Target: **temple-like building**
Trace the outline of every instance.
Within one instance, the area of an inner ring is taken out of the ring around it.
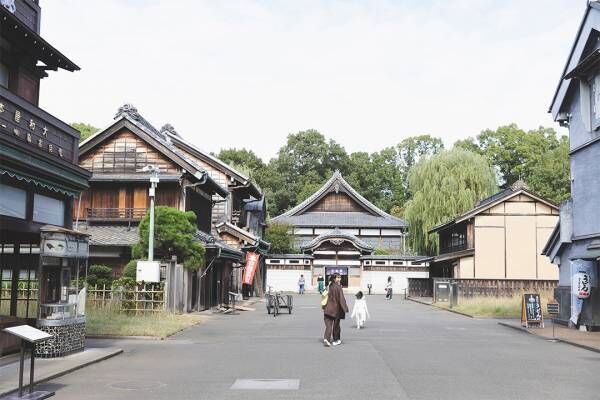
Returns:
[[[395,291],[407,288],[407,277],[428,277],[428,264],[421,257],[407,254],[405,241],[407,233],[407,226],[406,222],[385,212],[374,205],[362,196],[336,171],[330,179],[316,192],[294,208],[272,219],[270,223],[281,223],[289,225],[294,237],[295,246],[298,250],[297,254],[271,255],[267,260],[267,284],[277,290],[296,290],[300,275],[304,275],[308,289],[313,288],[319,275],[327,279],[332,273],[341,273],[343,287],[367,290],[367,286],[372,285],[373,292],[382,292],[388,277],[392,277]]]

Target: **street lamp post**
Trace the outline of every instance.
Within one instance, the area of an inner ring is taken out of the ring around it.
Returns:
[[[160,170],[157,166],[149,165],[141,169],[145,172],[151,172],[150,182],[151,184],[149,189],[150,205],[149,237],[148,252],[148,261],[153,261],[154,245],[154,213],[155,193],[157,185],[159,182],[159,174]]]

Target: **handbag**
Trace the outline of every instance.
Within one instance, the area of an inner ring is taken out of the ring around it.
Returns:
[[[326,307],[328,300],[328,290],[324,290],[321,296],[321,307],[324,309]]]

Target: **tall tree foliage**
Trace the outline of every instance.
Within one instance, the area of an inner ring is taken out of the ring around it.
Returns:
[[[436,235],[429,235],[428,232],[432,227],[472,208],[477,201],[494,193],[497,189],[495,173],[483,156],[459,148],[442,152],[428,159],[424,159],[410,171],[408,185],[413,197],[406,205],[405,217],[408,221],[410,228],[409,240],[412,250],[420,254],[436,254],[438,250],[438,241]]]
[[[98,132],[99,129],[89,124],[81,122],[75,122],[70,124],[71,126],[72,127],[80,132],[80,142],[85,140],[97,132]]]
[[[295,251],[294,246],[293,237],[290,233],[291,228],[288,224],[275,223],[271,223],[267,228],[265,234],[265,240],[271,244],[270,250],[271,254],[283,254],[292,253]]]
[[[454,146],[476,152],[485,156],[495,168],[502,187],[507,187],[519,179],[525,180],[533,191],[554,201],[559,202],[569,197],[570,190],[568,152],[568,140],[565,136],[559,137],[554,129],[541,127],[530,131],[524,131],[515,124],[511,124],[492,130],[484,130],[475,139],[471,138],[458,141]]]
[[[172,255],[176,255],[179,261],[183,261],[184,267],[192,270],[196,270],[204,266],[205,247],[194,239],[194,235],[197,229],[196,224],[196,215],[193,211],[184,212],[172,207],[162,206],[156,206],[155,213],[154,250],[156,257],[165,260],[170,259]],[[149,241],[149,213],[140,222],[139,228],[140,240],[132,249],[132,257],[135,259],[141,259],[147,257],[147,253]]]

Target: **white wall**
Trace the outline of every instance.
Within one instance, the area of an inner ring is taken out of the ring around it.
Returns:
[[[380,294],[384,294],[388,276],[392,276],[392,287],[394,295],[399,295],[404,293],[404,289],[408,288],[408,278],[429,278],[429,271],[364,271],[363,270],[361,282],[361,290],[368,293],[367,284],[372,283],[372,293]]]
[[[310,290],[314,288],[311,284],[312,278],[312,274],[310,270],[290,270],[268,269],[267,270],[266,282],[268,290],[268,286],[272,286],[274,291],[283,291],[298,292],[298,281],[301,274],[304,275],[305,281],[305,290]]]

